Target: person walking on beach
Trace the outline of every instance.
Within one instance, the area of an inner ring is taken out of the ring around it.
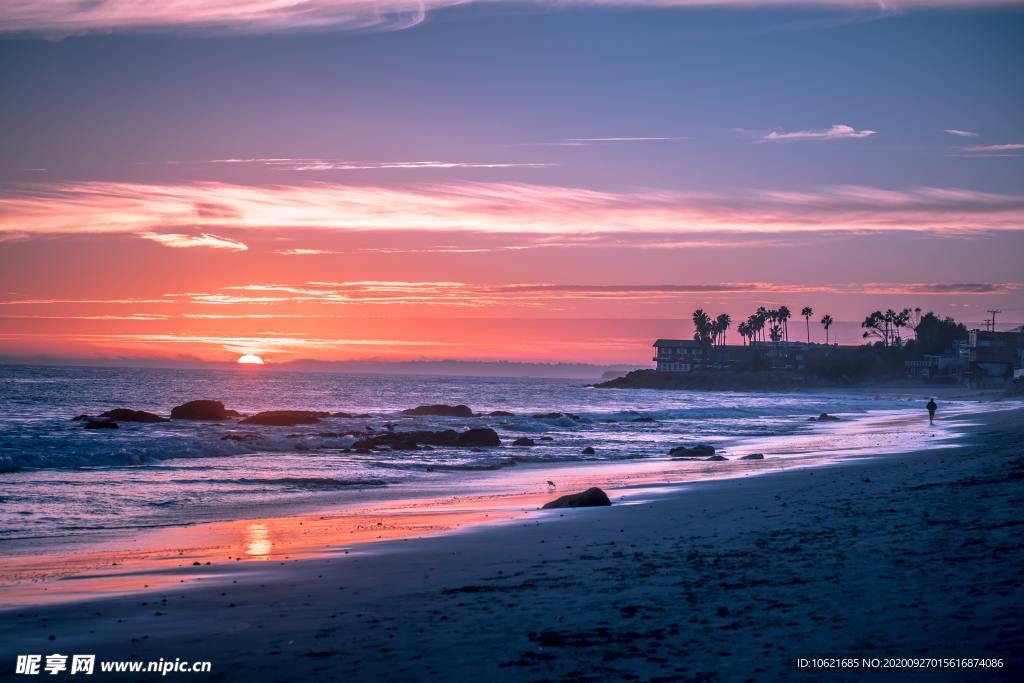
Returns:
[[[931,398],[926,406],[929,414],[929,419],[930,425],[934,425],[934,419],[935,413],[937,409],[937,405],[934,400],[934,398]]]

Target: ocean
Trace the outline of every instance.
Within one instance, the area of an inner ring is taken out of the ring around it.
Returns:
[[[256,367],[202,370],[0,366],[0,541],[85,536],[95,532],[188,524],[196,521],[230,519],[298,506],[329,506],[424,486],[442,486],[452,491],[486,473],[538,464],[620,462],[664,458],[671,447],[702,442],[729,450],[780,435],[798,435],[817,428],[808,418],[825,411],[845,418],[923,411],[919,397],[882,397],[863,392],[761,393],[596,389],[577,381],[529,378],[436,377],[279,372]],[[238,418],[222,422],[174,421],[156,424],[122,423],[117,430],[88,430],[71,418],[121,407],[145,410],[167,416],[173,406],[195,399],[215,399],[244,415],[278,408],[369,414],[366,418],[328,417],[313,425],[278,427],[239,424]],[[387,422],[398,430],[491,427],[502,437],[502,447],[482,449],[436,447],[432,450],[352,452],[353,432],[384,431]],[[469,405],[478,414],[501,410],[514,416],[457,418],[403,416],[401,409],[436,403]],[[522,435],[535,439],[536,447],[514,447],[511,442]],[[557,412],[561,417],[537,416]]]

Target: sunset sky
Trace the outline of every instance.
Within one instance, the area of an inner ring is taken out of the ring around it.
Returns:
[[[859,321],[873,309],[919,307],[980,325],[988,309],[1000,309],[1000,327],[1024,322],[1024,3],[1010,0],[765,0],[586,0],[505,2],[496,0],[133,1],[9,0],[0,4],[0,360],[150,359],[228,361],[253,353],[275,363],[296,359],[463,359],[643,363],[655,337],[690,337],[689,313],[697,307],[741,319],[761,304],[832,314],[839,342],[860,342]],[[801,318],[790,336],[803,339]]]

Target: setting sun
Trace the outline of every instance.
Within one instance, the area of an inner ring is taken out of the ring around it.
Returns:
[[[239,357],[237,361],[238,364],[242,364],[263,365],[264,361],[259,355],[251,354],[246,354]]]

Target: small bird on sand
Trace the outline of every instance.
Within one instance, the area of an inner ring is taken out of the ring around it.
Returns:
[[[546,482],[549,488],[556,488],[556,487],[555,483],[549,480]]]

